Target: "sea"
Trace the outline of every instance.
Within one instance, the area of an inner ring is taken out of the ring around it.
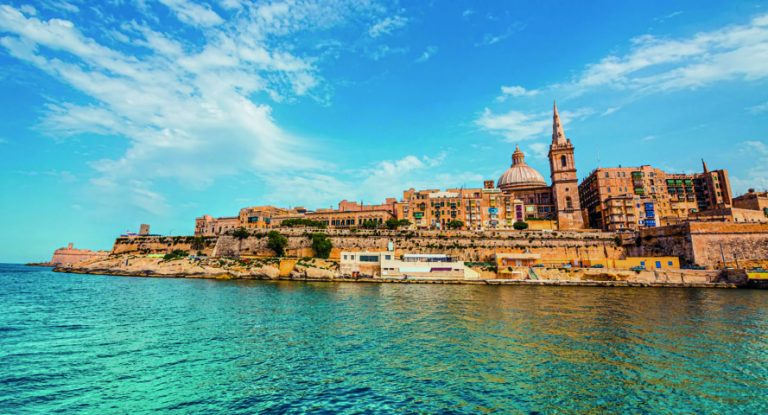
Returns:
[[[0,264],[0,414],[302,414],[768,414],[768,291],[739,289],[562,287],[233,281],[81,275],[52,272],[50,268]]]

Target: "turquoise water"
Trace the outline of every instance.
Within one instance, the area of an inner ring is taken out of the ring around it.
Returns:
[[[55,274],[44,268],[0,265],[0,413],[24,414],[73,413],[106,414],[164,412],[181,414],[300,413],[649,413],[768,413],[768,291],[734,290],[555,287],[510,287],[327,283],[232,282]]]

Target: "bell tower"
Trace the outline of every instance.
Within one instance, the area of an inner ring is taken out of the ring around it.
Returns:
[[[565,135],[555,101],[553,111],[553,127],[552,140],[548,155],[550,165],[552,188],[552,194],[555,207],[555,215],[560,229],[583,229],[584,225],[578,191],[578,181],[574,157],[574,147]]]

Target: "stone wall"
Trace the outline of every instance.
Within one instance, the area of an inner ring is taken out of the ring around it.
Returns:
[[[67,247],[56,249],[49,264],[61,266],[67,266],[76,264],[80,262],[106,257],[109,253],[108,251],[94,251],[86,249],[78,249],[74,248],[71,242]]]
[[[682,224],[641,230],[639,238],[639,245],[630,250],[630,254],[654,256],[663,255],[680,256],[682,264],[695,264],[711,268],[723,266],[723,256],[727,265],[742,261],[739,265],[744,266],[748,262],[760,261],[768,259],[768,224],[711,222],[689,222]]]
[[[414,253],[445,253],[466,261],[491,261],[495,252],[522,252],[527,249],[546,258],[567,260],[580,259],[624,258],[625,250],[616,244],[615,234],[604,232],[566,232],[510,231],[479,232],[463,231],[446,232],[432,231],[375,231],[323,230],[330,238],[334,247],[331,257],[338,260],[339,251],[385,251],[390,241],[394,244],[396,254],[409,252]],[[247,239],[239,240],[229,236],[220,236],[212,255],[217,256],[268,256],[274,254],[267,247],[267,233],[257,233]],[[282,229],[281,233],[288,237],[288,245],[287,250],[289,255],[306,256],[309,252],[311,231],[303,229]]]
[[[112,253],[117,254],[166,254],[176,250],[182,250],[194,254],[200,252],[205,255],[211,256],[215,247],[218,237],[169,236],[133,236],[131,237],[123,237],[117,238],[113,246]]]

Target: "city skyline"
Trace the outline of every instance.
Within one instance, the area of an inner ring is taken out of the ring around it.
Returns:
[[[404,3],[393,7],[373,2],[328,2],[248,7],[236,1],[90,6],[77,2],[48,1],[32,7],[21,1],[0,5],[0,86],[4,95],[0,139],[4,217],[14,217],[0,241],[0,261],[36,260],[73,239],[78,246],[106,249],[117,233],[149,222],[160,233],[191,233],[191,219],[205,213],[225,215],[247,205],[325,207],[344,199],[378,203],[407,189],[479,187],[485,179],[495,180],[509,165],[516,143],[527,155],[526,161],[538,171],[548,171],[546,153],[550,138],[552,100],[557,99],[567,136],[573,139],[580,182],[596,167],[653,165],[671,172],[699,172],[702,158],[712,167],[729,169],[735,197],[751,187],[768,188],[766,131],[768,119],[768,51],[768,14],[760,2],[702,5],[698,3],[572,6],[549,4],[516,10],[498,5]]]

